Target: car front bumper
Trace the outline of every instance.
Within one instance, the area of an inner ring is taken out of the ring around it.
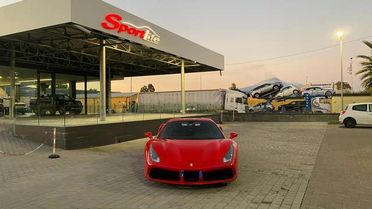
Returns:
[[[179,185],[203,185],[224,183],[228,183],[234,181],[237,177],[237,169],[235,165],[230,165],[204,169],[200,168],[201,169],[171,169],[163,167],[152,165],[148,165],[145,170],[145,177],[150,181],[160,182],[163,183]]]

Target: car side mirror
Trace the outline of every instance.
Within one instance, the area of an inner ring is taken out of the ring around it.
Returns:
[[[239,135],[235,132],[231,132],[230,135],[230,139],[234,139]]]
[[[145,137],[151,140],[152,138],[153,140],[152,132],[145,132]]]

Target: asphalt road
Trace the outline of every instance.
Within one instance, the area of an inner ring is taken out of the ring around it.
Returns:
[[[316,209],[320,208],[333,209],[347,208],[354,209],[365,209],[372,208],[372,127],[362,127],[351,129],[347,129],[333,124],[328,127],[320,149],[316,163],[302,206],[303,209]]]

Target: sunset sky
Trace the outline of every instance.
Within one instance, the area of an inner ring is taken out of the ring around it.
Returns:
[[[220,72],[202,73],[200,86],[200,74],[187,74],[186,89],[198,89],[227,88],[234,82],[240,87],[244,87],[274,76],[283,80],[304,83],[334,82],[339,80],[340,75],[338,41],[335,32],[339,30],[345,31],[345,42],[353,41],[345,44],[345,71],[349,65],[350,57],[354,57],[359,54],[371,54],[368,48],[363,45],[362,40],[372,40],[372,15],[370,11],[372,0],[313,0],[309,1],[277,0],[235,0],[231,1],[219,0],[205,0],[201,1],[193,0],[186,1],[176,0],[105,0],[110,3],[215,51],[225,55],[225,70],[220,78]],[[175,90],[180,90],[179,75],[140,77],[133,78],[133,90],[138,91],[144,84],[153,83],[158,91]],[[116,81],[113,85],[113,90],[120,91],[129,91],[130,79],[125,77],[124,81]],[[352,83],[352,77],[355,87],[360,89],[360,79],[345,73],[345,80]],[[311,53],[271,60],[269,58],[284,56],[319,49],[329,47],[329,48]],[[354,73],[359,67],[358,60],[354,59]],[[244,63],[234,65],[233,63]]]

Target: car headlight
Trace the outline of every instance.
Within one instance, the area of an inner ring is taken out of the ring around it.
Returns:
[[[229,149],[225,155],[223,159],[223,162],[226,163],[231,161],[233,157],[234,152],[234,148],[232,144],[231,144]]]
[[[155,162],[159,163],[160,162],[160,158],[156,152],[153,148],[153,147],[154,146],[150,145],[149,153],[150,155],[150,159]]]

